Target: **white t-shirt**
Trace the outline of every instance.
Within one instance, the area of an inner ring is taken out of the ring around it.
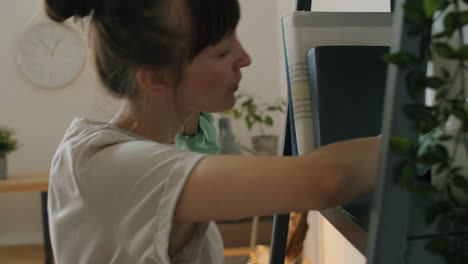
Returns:
[[[101,123],[77,117],[71,124],[52,161],[49,191],[48,210],[51,238],[56,264],[72,264],[76,263],[91,264],[144,264],[155,263],[159,264],[176,263],[223,263],[223,242],[215,223],[173,224],[173,214],[181,192],[191,170],[204,155],[177,149],[174,145],[161,144],[127,132],[107,123]]]

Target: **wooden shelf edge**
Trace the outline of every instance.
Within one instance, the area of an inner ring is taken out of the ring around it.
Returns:
[[[231,248],[225,248],[224,251],[224,256],[226,257],[243,256],[249,256],[250,250],[248,247],[233,247]]]
[[[43,264],[45,256],[44,255],[44,246],[39,244],[33,245],[16,245],[0,246],[0,263],[13,264]]]
[[[8,178],[4,180],[0,180],[0,193],[23,192],[48,192],[49,177],[48,173],[19,173],[17,174],[12,174],[8,175]]]

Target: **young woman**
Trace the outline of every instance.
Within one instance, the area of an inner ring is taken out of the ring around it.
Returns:
[[[47,14],[54,20],[59,22],[73,16],[80,17],[92,16],[91,29],[92,44],[99,76],[105,87],[125,102],[120,111],[109,122],[95,122],[82,117],[73,120],[52,161],[49,197],[49,215],[52,241],[56,263],[223,263],[223,243],[214,221],[332,207],[355,199],[371,190],[376,172],[378,138],[365,138],[329,145],[302,157],[264,157],[217,155],[206,155],[177,149],[174,144],[175,137],[186,121],[199,112],[220,112],[230,109],[235,103],[235,94],[241,79],[241,69],[251,63],[250,58],[237,38],[236,29],[240,14],[238,0],[49,0],[45,0]]]

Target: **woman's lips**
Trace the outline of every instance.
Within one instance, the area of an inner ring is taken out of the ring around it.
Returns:
[[[237,85],[233,86],[233,87],[228,90],[230,90],[234,92],[238,90],[240,88],[238,87],[240,86]]]

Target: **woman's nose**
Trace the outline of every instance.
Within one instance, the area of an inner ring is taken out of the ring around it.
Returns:
[[[239,56],[236,63],[235,67],[239,69],[245,67],[246,67],[250,65],[252,61],[250,56],[239,41],[238,39],[239,51]]]
[[[246,67],[250,65],[252,61],[250,56],[245,49],[241,46],[241,53],[242,51],[241,59],[239,65],[240,63],[240,68]]]

